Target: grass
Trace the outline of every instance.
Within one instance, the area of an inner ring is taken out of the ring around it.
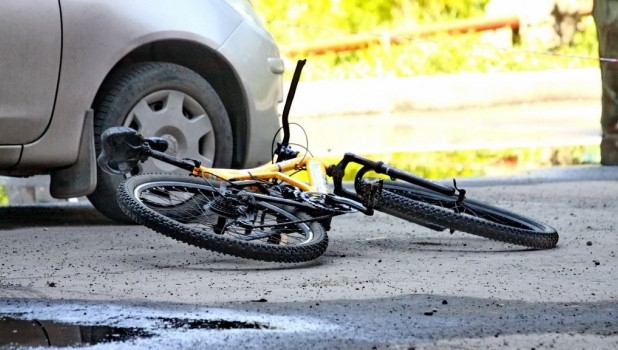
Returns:
[[[8,187],[5,185],[0,185],[0,206],[7,206],[9,203],[8,191]]]
[[[426,178],[436,180],[452,178],[495,176],[522,173],[526,171],[557,166],[591,164],[598,164],[600,158],[598,145],[584,145],[580,146],[549,147],[537,148],[517,148],[496,150],[447,151],[427,152],[407,152],[387,154],[367,154],[363,156],[376,161],[380,160],[400,169],[411,172]],[[359,166],[349,165],[344,181],[352,181]],[[315,157],[327,164],[336,164],[341,157],[332,157]],[[308,181],[304,173],[300,173],[295,176],[302,181]]]

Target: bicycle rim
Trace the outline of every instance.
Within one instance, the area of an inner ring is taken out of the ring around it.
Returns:
[[[383,202],[376,210],[399,217],[406,220],[437,229],[441,228],[460,231],[496,240],[539,249],[546,249],[555,247],[558,241],[559,236],[555,229],[547,225],[527,217],[493,206],[467,198],[460,202],[457,195],[450,196],[439,193],[411,184],[395,181],[384,181]]]
[[[202,248],[240,257],[258,260],[286,262],[297,262],[315,259],[323,253],[326,248],[328,240],[324,229],[308,215],[288,207],[282,207],[258,200],[253,200],[248,204],[240,202],[227,202],[227,196],[221,196],[225,192],[221,182],[180,175],[154,175],[146,174],[128,178],[119,188],[119,202],[123,210],[137,222],[174,239]]]

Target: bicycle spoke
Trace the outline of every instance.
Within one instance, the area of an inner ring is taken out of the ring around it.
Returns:
[[[252,241],[261,240],[269,244],[300,244],[307,239],[305,233],[297,227],[304,222],[299,219],[297,223],[272,211],[267,208],[263,208],[246,214],[239,218],[227,218],[218,215],[208,210],[208,206],[219,194],[214,190],[206,190],[193,188],[189,189],[181,186],[156,186],[141,192],[140,197],[143,203],[152,209],[186,225],[213,231],[221,235],[229,235],[243,241]]]

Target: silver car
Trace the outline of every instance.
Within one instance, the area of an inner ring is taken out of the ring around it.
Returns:
[[[115,191],[122,178],[98,171],[95,161],[102,132],[112,126],[127,125],[147,136],[159,136],[169,141],[168,153],[201,160],[204,165],[220,167],[252,167],[270,160],[271,143],[279,126],[278,105],[282,99],[281,75],[284,68],[276,45],[247,0],[7,0],[0,3],[0,176],[51,175],[50,193],[57,198],[68,198],[86,195],[95,207],[110,218],[127,221],[116,203]],[[161,163],[150,161],[140,165],[134,172],[165,172],[174,170]]]

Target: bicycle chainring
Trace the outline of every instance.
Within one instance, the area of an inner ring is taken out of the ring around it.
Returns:
[[[227,196],[218,196],[212,201],[207,205],[207,209],[216,214],[223,217],[235,219],[245,215],[244,206],[238,198],[225,195]]]

